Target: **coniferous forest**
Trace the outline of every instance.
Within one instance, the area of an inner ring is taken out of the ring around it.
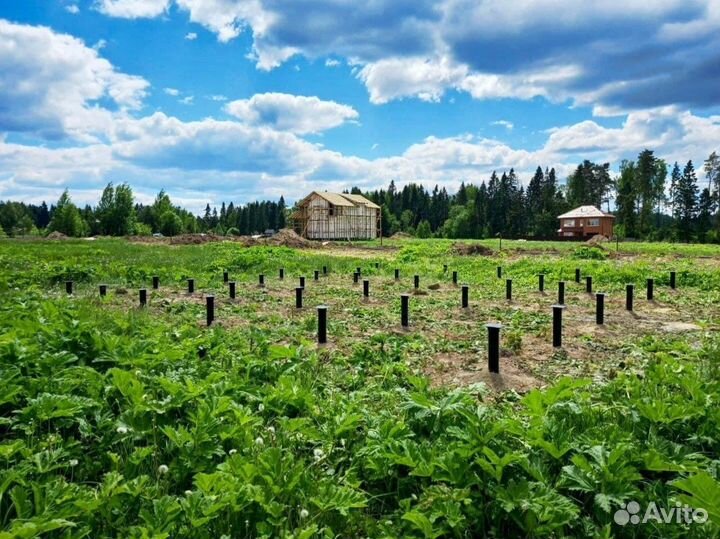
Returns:
[[[386,237],[401,231],[418,237],[473,238],[501,237],[512,238],[554,239],[558,225],[557,216],[580,205],[593,205],[616,216],[615,234],[621,238],[720,243],[720,156],[714,151],[697,171],[692,161],[670,164],[646,149],[633,160],[624,160],[614,172],[608,163],[598,164],[585,159],[566,179],[558,178],[554,168],[538,167],[531,178],[521,178],[513,169],[493,173],[478,185],[462,181],[457,192],[451,193],[437,185],[430,191],[419,183],[409,183],[400,188],[392,180],[386,189],[364,192],[354,186],[349,192],[363,194],[382,207],[382,232]],[[0,201],[0,236],[40,235],[55,231],[71,236],[106,235],[113,236],[210,232],[223,235],[246,235],[285,227],[290,210],[282,196],[278,201],[257,201],[244,204],[222,202],[219,208],[208,204],[200,216],[172,203],[169,193],[161,191],[151,205],[136,204],[131,186],[108,184],[96,206],[76,207],[68,190],[52,206],[28,204],[20,201]]]

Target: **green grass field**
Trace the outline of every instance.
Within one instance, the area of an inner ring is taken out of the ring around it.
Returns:
[[[463,256],[446,240],[389,240],[295,250],[282,247],[245,248],[231,242],[176,246],[109,240],[0,242],[0,537],[176,538],[335,537],[713,537],[720,533],[720,336],[720,246],[624,243],[592,249],[565,242],[529,242],[481,240],[492,254]],[[707,522],[654,522],[620,525],[613,518],[630,501],[667,510],[686,506],[705,511]],[[563,348],[551,346],[552,307],[559,280],[567,281]],[[488,322],[502,323],[500,375],[487,372]],[[595,324],[595,299],[584,290],[586,275],[593,276],[594,291],[607,293],[605,325]],[[316,305],[328,304],[328,345],[316,346]],[[460,289],[450,280],[453,270],[470,289],[470,308],[460,309]],[[410,293],[410,328],[400,328],[400,293]],[[216,320],[209,328],[205,322],[205,294],[215,294]],[[306,276],[305,309],[293,308],[299,276]],[[356,266],[370,282],[369,300],[351,278]],[[225,269],[238,284],[238,298],[231,301],[221,275]],[[625,311],[625,285],[636,284],[635,311]],[[655,300],[645,300],[646,278],[655,279]],[[138,288],[148,288],[148,306],[138,307]],[[506,278],[513,279],[513,301],[505,300]],[[330,272],[315,282],[312,273],[325,265]],[[670,271],[676,271],[678,289],[669,289]],[[185,290],[188,277],[197,281],[194,295]],[[545,274],[545,294],[537,290],[539,273]],[[420,275],[420,293],[413,293],[413,275]],[[160,290],[150,289],[153,275],[160,276]],[[74,295],[65,294],[66,280],[74,281]],[[109,285],[108,296],[99,298],[100,283]],[[583,282],[574,283],[575,268],[581,268]],[[264,274],[266,287],[258,287],[258,274]]]

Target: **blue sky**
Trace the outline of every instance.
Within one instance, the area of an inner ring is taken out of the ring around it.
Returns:
[[[164,187],[176,201],[194,210],[229,200],[239,203],[282,195],[293,201],[313,189],[371,188],[414,181],[455,190],[461,181],[480,182],[494,170],[516,169],[525,182],[537,166],[555,167],[563,178],[584,158],[617,164],[647,147],[670,162],[693,159],[698,167],[711,151],[720,150],[720,13],[718,0],[609,0],[591,3],[565,0],[373,0],[123,0],[0,0],[0,199],[55,200],[67,186],[77,203],[95,202],[106,182],[129,181],[141,201],[150,201]]]

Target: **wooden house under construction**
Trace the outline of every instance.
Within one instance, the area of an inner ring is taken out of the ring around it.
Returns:
[[[297,204],[297,209],[291,215],[292,226],[299,235],[308,239],[327,240],[356,240],[377,238],[381,233],[381,207],[360,195],[354,194],[319,192],[314,191]]]

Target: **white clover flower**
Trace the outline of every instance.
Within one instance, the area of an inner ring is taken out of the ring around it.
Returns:
[[[228,453],[229,455],[233,455],[237,453],[237,449],[233,448],[234,449],[230,449]]]
[[[76,459],[72,459],[69,461],[69,465],[72,467],[74,467],[78,465],[79,461]]]
[[[163,464],[158,467],[158,473],[161,475],[167,474],[169,470],[169,466]]]
[[[186,496],[190,496],[192,495],[192,491],[190,490],[185,490],[184,493]]]
[[[305,509],[302,509],[299,514],[299,515],[301,519],[305,519],[309,516],[309,512]]]
[[[264,445],[264,441],[262,437],[257,437],[255,441],[255,444],[258,446],[262,446]]]
[[[323,450],[319,448],[315,448],[313,454],[314,452],[314,456],[315,460],[319,460],[323,458],[325,455]]]
[[[117,432],[118,433],[122,435],[126,434],[128,432],[128,428],[124,426],[118,426],[116,430]]]

